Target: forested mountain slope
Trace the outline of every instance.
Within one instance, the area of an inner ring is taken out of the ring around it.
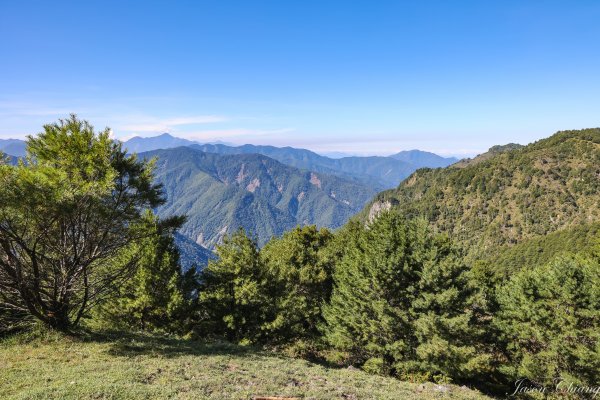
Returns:
[[[469,248],[471,255],[481,254],[497,246],[516,244],[526,239],[600,220],[600,128],[573,131],[561,131],[550,137],[523,147],[516,145],[494,147],[487,153],[444,169],[422,169],[417,171],[395,189],[379,193],[359,216],[365,220],[371,218],[381,210],[394,207],[410,217],[423,216],[430,221],[436,230],[447,233]]]
[[[241,227],[257,238],[259,243],[263,244],[274,235],[279,235],[297,225],[315,224],[321,227],[338,228],[363,207],[377,193],[371,187],[331,175],[300,170],[259,154],[225,155],[204,152],[188,147],[142,153],[141,157],[157,157],[156,180],[164,185],[167,203],[158,209],[159,216],[176,214],[188,216],[188,220],[180,232],[202,246],[212,248],[226,234],[231,233]]]
[[[175,241],[180,253],[180,264],[183,270],[186,271],[191,268],[201,269],[208,264],[208,261],[216,258],[216,255],[210,250],[204,247],[187,237],[178,232],[174,236]]]
[[[4,162],[11,165],[17,165],[19,158],[5,153],[1,153],[0,151],[0,158],[3,158]]]
[[[596,249],[600,249],[600,221],[594,223],[577,225],[573,227],[559,230],[544,236],[537,236],[523,241],[515,245],[505,245],[499,247],[489,254],[486,261],[500,276],[505,277],[523,268],[533,268],[547,264],[558,256],[570,253],[576,253],[583,256],[593,256]]]

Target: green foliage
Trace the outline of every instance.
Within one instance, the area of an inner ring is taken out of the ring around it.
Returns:
[[[377,357],[372,357],[365,361],[363,365],[362,364],[362,369],[366,372],[373,374],[380,374],[378,375],[384,374],[388,372],[388,367],[385,362],[383,358]]]
[[[597,260],[583,259],[579,257],[561,257],[548,264],[530,269],[525,269],[512,277],[508,283],[499,289],[498,298],[500,308],[495,321],[507,344],[507,361],[501,369],[512,379],[528,379],[541,385],[554,385],[560,379],[577,384],[597,385],[597,379],[600,375],[600,266]]]
[[[191,268],[184,276],[179,263],[179,253],[174,241],[173,232],[183,223],[182,219],[161,221],[148,211],[140,229],[147,230],[146,238],[133,244],[127,251],[139,257],[135,271],[131,277],[118,287],[116,294],[105,301],[100,314],[110,327],[121,329],[148,330],[162,330],[183,333],[189,328],[189,318],[192,310],[195,287],[195,271]]]
[[[473,308],[477,299],[477,292],[470,282],[468,269],[462,262],[460,254],[446,239],[432,236],[423,221],[408,221],[394,211],[382,214],[365,228],[355,224],[346,235],[352,238],[334,272],[334,288],[330,303],[324,310],[326,339],[333,347],[352,354],[354,362],[361,364],[368,362],[367,368],[405,376],[412,373],[429,372],[463,379],[481,372],[487,366],[487,356],[476,347],[477,332]]]
[[[445,376],[450,378],[463,380],[483,375],[490,371],[490,355],[485,352],[479,341],[484,332],[482,324],[478,317],[478,312],[485,307],[485,301],[476,288],[471,272],[464,262],[462,253],[458,251],[445,236],[432,237],[432,248],[424,263],[419,277],[418,294],[412,305],[412,313],[416,318],[414,322],[414,331],[418,344],[416,348],[417,362],[417,370],[430,372],[435,376]]]
[[[354,226],[354,245],[347,248],[334,272],[334,289],[330,303],[324,310],[324,315],[327,322],[325,331],[327,340],[337,348],[351,352],[360,364],[373,357],[384,357],[388,370],[396,360],[402,360],[405,353],[415,346],[407,342],[414,338],[408,335],[410,315],[408,315],[410,304],[414,301],[419,270],[413,266],[420,255],[414,257],[408,243],[413,241],[412,248],[419,247],[424,238],[420,237],[415,224],[407,224],[395,214],[385,213],[367,229],[358,226]]]
[[[208,265],[201,273],[200,306],[200,324],[198,328],[202,334],[211,333],[224,334],[228,340],[240,343],[253,343],[260,340],[262,333],[260,327],[266,319],[266,315],[269,305],[269,299],[267,295],[264,269],[256,242],[247,236],[241,229],[230,237],[225,238],[224,243],[217,247],[218,260],[210,260]]]
[[[268,279],[270,303],[273,308],[272,315],[272,320],[267,322],[262,328],[272,341],[286,341],[304,338],[315,338],[319,335],[318,326],[322,323],[321,308],[329,299],[331,288],[332,262],[324,256],[324,251],[333,236],[327,229],[318,230],[315,226],[302,227],[298,227],[286,233],[280,238],[273,239],[261,251]]]
[[[572,253],[577,253],[588,256],[600,236],[600,223],[578,225],[557,231],[541,237],[535,237],[512,246],[501,246],[490,252],[490,256],[484,260],[499,278],[497,279],[502,280],[524,268],[531,268],[546,264],[560,255]]]
[[[111,140],[108,129],[96,134],[92,126],[73,115],[68,119],[44,126],[44,132],[28,139],[27,162],[16,165],[0,165],[0,302],[13,316],[26,314],[56,328],[65,329],[78,324],[82,316],[101,296],[114,289],[114,283],[126,276],[135,265],[135,257],[117,266],[116,261],[121,251],[140,238],[139,233],[131,228],[141,221],[144,210],[160,205],[163,201],[160,186],[153,184],[152,163],[141,162],[121,150],[120,145]]]
[[[449,234],[466,249],[470,260],[489,256],[500,246],[511,246],[526,240],[595,221],[600,220],[600,203],[597,196],[600,191],[600,128],[577,131],[559,132],[551,137],[523,147],[510,146],[506,148],[495,149],[468,161],[462,161],[446,169],[421,169],[402,182],[398,188],[380,193],[360,215],[364,222],[382,205],[386,204],[410,218],[422,217],[427,219],[435,231]]]
[[[226,239],[217,249],[218,259],[211,261],[201,274],[202,286],[200,292],[200,332],[225,335],[229,340],[246,343],[263,343],[291,345],[295,349],[289,351],[306,353],[316,349],[316,342],[320,335],[318,327],[322,322],[322,306],[328,301],[331,291],[331,277],[333,260],[326,251],[328,243],[334,238],[328,230],[309,226],[295,229],[271,241],[260,251],[254,241],[241,230]]]

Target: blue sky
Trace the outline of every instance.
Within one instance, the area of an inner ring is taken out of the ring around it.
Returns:
[[[101,128],[110,125],[116,137],[151,136],[167,131],[174,135],[204,141],[223,140],[227,142],[284,145],[309,148],[321,152],[339,151],[357,154],[387,154],[414,147],[447,155],[472,155],[506,142],[528,143],[559,130],[600,126],[600,1],[198,1],[40,2],[0,0],[0,138],[19,137],[40,131],[42,125],[74,112]]]

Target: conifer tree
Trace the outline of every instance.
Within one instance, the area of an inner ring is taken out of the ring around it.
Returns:
[[[260,327],[266,319],[268,304],[268,297],[265,292],[266,285],[263,267],[256,242],[246,235],[242,228],[230,237],[226,237],[221,245],[217,246],[218,259],[209,261],[208,265],[201,273],[200,304],[200,329],[205,333],[224,334],[228,340],[243,343],[253,343],[261,339]]]
[[[317,327],[322,323],[321,308],[329,298],[331,290],[332,262],[324,258],[323,251],[333,236],[327,229],[318,230],[315,226],[298,227],[284,234],[281,238],[273,239],[260,251],[265,264],[269,287],[268,292],[273,308],[273,318],[264,325],[263,330],[269,334],[271,340],[282,341],[304,338],[315,338],[319,333]]]
[[[484,300],[476,286],[470,270],[463,261],[462,253],[444,235],[429,238],[432,243],[422,268],[418,289],[418,295],[411,307],[414,317],[414,331],[417,341],[415,369],[437,375],[463,380],[482,376],[490,372],[490,356],[480,341],[485,329],[478,319],[477,311],[485,306]],[[407,371],[414,369],[409,367]]]
[[[14,166],[0,164],[0,307],[11,310],[11,315],[25,314],[57,329],[67,330],[77,325],[95,303],[130,275],[139,257],[133,255],[125,263],[116,263],[123,250],[142,238],[144,233],[133,229],[143,218],[144,210],[156,207],[164,202],[161,186],[153,183],[153,162],[139,161],[135,155],[127,155],[119,143],[111,140],[109,128],[96,133],[90,124],[72,115],[68,119],[44,126],[44,132],[27,139],[27,162]]]
[[[521,379],[526,378],[540,385],[553,385],[562,380],[567,383],[595,385],[600,374],[600,267],[598,260],[581,258],[576,256],[563,256],[546,265],[530,269],[525,269],[512,277],[508,283],[499,290],[498,297],[500,308],[495,321],[507,343],[507,361],[501,370],[511,379]]]
[[[114,327],[129,328],[144,330],[162,330],[181,333],[185,327],[185,321],[191,311],[194,282],[194,272],[193,268],[183,275],[179,261],[179,252],[174,242],[173,233],[183,222],[183,218],[167,220],[168,224],[160,221],[149,210],[145,216],[145,220],[139,229],[147,230],[147,237],[136,244],[128,251],[139,254],[139,260],[132,277],[123,283],[118,289],[117,294],[106,301],[101,313]]]
[[[486,357],[481,358],[471,340],[475,339],[474,321],[470,310],[476,298],[474,288],[470,285],[466,267],[462,264],[459,253],[445,239],[432,236],[423,220],[408,221],[396,212],[385,212],[366,227],[354,226],[354,239],[346,249],[334,272],[334,287],[330,303],[324,309],[325,324],[324,331],[326,339],[336,348],[348,352],[353,363],[363,364],[363,368],[372,372],[397,374],[404,377],[418,373],[430,378],[436,375],[462,378],[479,370],[485,365]]]
[[[330,303],[324,310],[324,316],[327,322],[325,329],[326,338],[336,348],[349,352],[354,363],[366,363],[381,372],[390,372],[395,362],[406,359],[411,351],[416,347],[410,324],[410,306],[416,295],[419,269],[414,266],[414,262],[419,262],[419,250],[421,238],[414,224],[409,224],[396,213],[384,213],[367,228],[354,226],[355,241],[345,251],[334,273],[334,288]]]

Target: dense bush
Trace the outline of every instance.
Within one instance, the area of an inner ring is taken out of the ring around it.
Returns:
[[[600,266],[597,260],[588,260],[577,257],[561,257],[548,264],[531,269],[525,269],[515,275],[498,292],[498,302],[500,307],[495,320],[507,345],[507,359],[500,369],[512,379],[521,379],[526,378],[541,385],[553,385],[559,380],[581,384],[595,385],[600,374]]]
[[[334,273],[334,288],[330,302],[324,309],[325,325],[324,330],[327,341],[335,348],[349,353],[351,362],[363,365],[364,369],[406,377],[417,374],[423,376],[443,376],[461,380],[486,371],[489,357],[477,345],[478,334],[474,312],[479,294],[470,279],[468,268],[463,264],[460,253],[445,238],[432,235],[423,221],[408,221],[395,212],[383,214],[367,227],[354,227],[355,238],[337,264]]]
[[[321,308],[328,299],[331,291],[331,276],[332,262],[325,254],[326,246],[333,236],[328,230],[318,230],[313,226],[295,229],[272,241],[260,251],[256,243],[242,230],[225,239],[224,243],[217,247],[218,260],[211,261],[201,274],[200,304],[198,312],[200,316],[198,331],[204,334],[221,334],[235,342],[283,344],[303,339],[315,339],[319,334],[318,327],[322,319]]]
[[[272,308],[270,318],[261,328],[272,342],[288,342],[301,339],[315,339],[319,334],[318,327],[322,322],[322,307],[329,299],[331,291],[333,261],[326,256],[326,247],[334,236],[326,229],[317,230],[315,226],[308,226],[302,228],[298,227],[286,233],[280,238],[273,239],[261,250],[261,254],[268,278],[268,295],[270,299],[269,303]]]
[[[268,296],[266,271],[262,262],[256,242],[247,236],[242,229],[231,236],[226,238],[222,244],[217,247],[218,260],[210,260],[208,266],[202,271],[199,297],[198,324],[197,331],[201,336],[212,335],[224,335],[228,340],[243,343],[254,343],[260,341],[263,336],[261,326],[267,319],[271,307]]]
[[[117,287],[114,294],[105,298],[97,316],[102,322],[104,328],[141,330],[145,331],[160,330],[169,332],[184,333],[190,329],[191,318],[195,301],[197,285],[194,269],[190,269],[184,274],[179,262],[179,254],[173,235],[175,230],[181,226],[182,219],[173,219],[162,222],[149,211],[139,229],[147,231],[147,237],[132,245],[122,257],[127,258],[132,253],[139,257],[136,267],[132,274]]]

